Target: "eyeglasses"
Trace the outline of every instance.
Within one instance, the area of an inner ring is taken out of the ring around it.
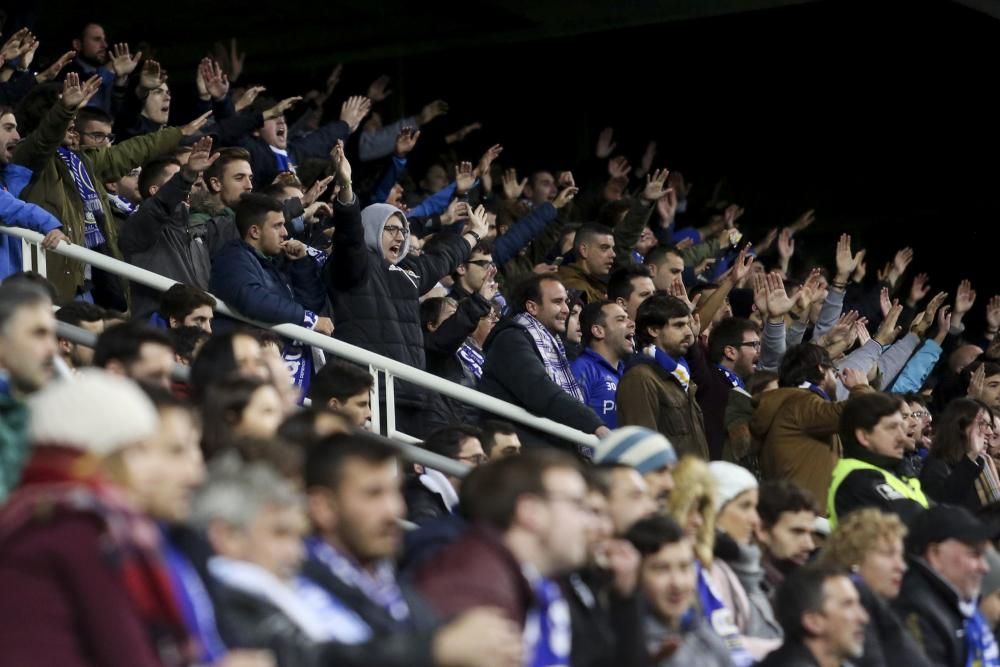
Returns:
[[[925,418],[930,416],[930,413],[926,411],[914,411],[916,412],[912,412],[910,416],[914,418]]]
[[[405,239],[409,235],[409,231],[405,228],[401,226],[395,225],[388,225],[383,228],[384,233],[386,233],[392,236],[401,235]]]
[[[488,456],[484,454],[475,454],[477,455],[458,456],[457,460],[469,463],[475,466],[483,465],[487,463],[489,460]]]
[[[761,343],[758,339],[758,341],[751,341],[743,342],[739,344],[740,347],[747,346],[754,348],[756,350],[761,350]]]
[[[480,267],[486,269],[495,266],[495,262],[491,260],[480,259],[482,260],[470,260],[465,263],[468,264],[472,264]]]
[[[106,141],[109,143],[113,143],[116,137],[116,135],[112,133],[92,132],[79,133],[82,135],[80,136],[88,137],[95,141],[95,142],[102,143]]]

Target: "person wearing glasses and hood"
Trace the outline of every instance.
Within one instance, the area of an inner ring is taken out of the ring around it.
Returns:
[[[351,166],[344,154],[342,141],[335,150],[336,180],[341,189],[335,203],[336,227],[333,238],[334,250],[326,267],[325,280],[335,315],[336,337],[341,340],[422,370],[427,366],[421,325],[419,298],[469,258],[471,252],[488,232],[484,208],[469,209],[464,232],[456,235],[441,234],[442,238],[418,256],[410,256],[410,224],[402,210],[387,204],[375,204],[361,210],[351,186]],[[395,389],[397,427],[408,434],[422,437],[419,412],[425,397],[416,387],[397,381]]]

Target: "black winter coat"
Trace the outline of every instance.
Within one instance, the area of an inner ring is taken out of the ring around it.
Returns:
[[[917,641],[930,663],[936,667],[964,667],[966,663],[966,648],[964,634],[964,618],[960,611],[957,593],[920,559],[909,559],[909,569],[903,579],[900,596],[893,602],[893,608],[902,621],[903,625]]]

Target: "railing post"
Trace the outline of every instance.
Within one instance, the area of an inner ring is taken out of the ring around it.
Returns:
[[[385,371],[386,385],[386,436],[391,437],[396,431],[396,422],[394,400],[394,379],[392,375],[389,371]]]
[[[373,427],[373,431],[381,434],[381,412],[379,398],[380,398],[379,381],[379,370],[370,364],[369,371],[373,378],[373,382],[372,389],[370,393],[370,399],[371,421]]]

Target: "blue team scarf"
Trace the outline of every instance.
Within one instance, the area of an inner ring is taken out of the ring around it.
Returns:
[[[279,172],[287,172],[296,173],[296,169],[294,164],[291,161],[286,150],[276,148],[272,146],[268,146],[276,158],[276,164]]]
[[[817,385],[808,381],[804,381],[803,383],[799,385],[799,388],[806,389],[816,394],[826,401],[830,401],[831,400],[828,394],[822,389]]]
[[[709,573],[696,561],[697,571],[698,600],[702,615],[711,626],[715,632],[725,643],[729,650],[731,659],[736,667],[749,667],[755,664],[755,660],[744,645],[738,629],[735,624],[731,611],[726,607],[721,598],[714,590]]]
[[[362,568],[352,559],[343,554],[326,542],[318,538],[306,538],[305,545],[308,555],[324,564],[342,582],[362,592],[368,599],[382,608],[397,622],[401,623],[409,619],[410,611],[407,603],[397,583],[391,561],[380,562],[373,573]]]
[[[535,604],[528,613],[525,623],[524,637],[525,645],[525,666],[530,667],[568,667],[570,663],[571,639],[570,613],[568,605],[556,583],[543,577],[538,577],[534,584]]]
[[[973,616],[965,620],[965,636],[967,652],[966,667],[1000,667],[1000,651],[993,633],[985,619],[977,608]]]
[[[467,372],[474,376],[477,381],[481,379],[485,362],[485,358],[481,351],[478,350],[467,342],[464,342],[457,352],[457,357]]]
[[[731,370],[721,365],[717,364],[716,367],[726,378],[732,386],[731,387],[745,390],[746,389],[744,381],[736,374]]]
[[[176,595],[185,624],[189,632],[197,639],[200,651],[198,663],[213,664],[225,656],[227,649],[219,635],[212,601],[201,579],[188,559],[171,544],[164,535],[164,556],[173,589]]]
[[[688,363],[685,358],[675,359],[654,345],[647,348],[647,355],[652,356],[656,361],[665,371],[673,376],[682,386],[685,392],[688,392],[690,384],[690,369]]]
[[[91,178],[79,155],[75,152],[65,147],[57,148],[57,153],[68,168],[84,207],[84,239],[87,248],[93,248],[103,244],[106,240],[101,230],[101,226],[105,220],[104,208]]]

